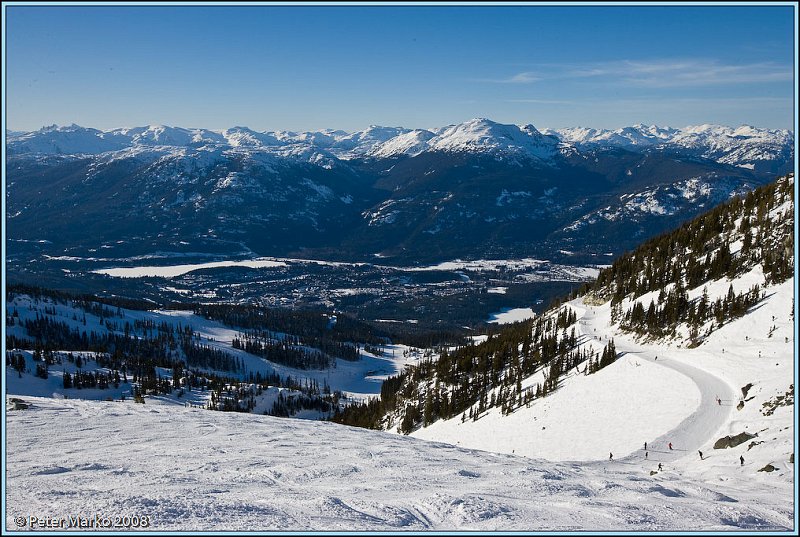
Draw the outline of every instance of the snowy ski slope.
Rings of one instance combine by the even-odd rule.
[[[152,530],[280,531],[537,530],[563,531],[574,530],[785,530],[793,525],[791,495],[775,494],[774,485],[754,479],[753,469],[732,466],[729,473],[736,484],[720,481],[704,483],[673,470],[651,476],[627,464],[556,462],[468,449],[391,434],[316,422],[180,408],[168,405],[28,398],[33,405],[27,410],[8,412],[8,467],[6,529],[15,530],[16,517],[30,525],[30,517],[146,516]]]
[[[761,403],[772,400],[792,383],[793,355],[791,308],[793,280],[770,289],[765,305],[712,334],[706,345],[694,349],[638,343],[618,333],[613,334],[621,359],[592,376],[573,375],[561,389],[504,419],[490,413],[476,422],[443,421],[414,434],[440,442],[318,422],[185,408],[148,399],[146,404],[23,397],[31,408],[7,411],[7,529],[15,529],[15,517],[67,517],[71,515],[146,516],[155,530],[356,531],[460,530],[587,531],[788,531],[795,527],[794,465],[788,462],[795,432],[793,406],[778,406],[766,417]],[[570,303],[579,313],[581,330],[590,337],[607,329],[611,318],[607,306],[589,306],[577,300]],[[711,447],[716,438],[744,431],[759,432],[755,445],[716,450]],[[742,410],[736,410],[743,384],[757,379]],[[776,315],[772,338],[758,328],[772,324]],[[757,471],[769,462],[777,469],[772,473]],[[646,461],[642,446],[649,442]]]

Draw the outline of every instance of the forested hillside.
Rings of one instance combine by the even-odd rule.
[[[295,415],[305,409],[328,415],[340,394],[329,385],[322,370],[336,369],[338,360],[361,362],[360,351],[372,348],[384,339],[370,332],[371,327],[340,315],[238,306],[195,305],[195,311],[150,310],[151,304],[81,295],[13,284],[6,290],[6,363],[11,393],[113,400],[133,399],[142,403],[152,397],[218,410],[267,413],[282,416]]]
[[[611,300],[612,318],[624,330],[651,337],[689,337],[693,345],[701,344],[703,338],[727,321],[739,317],[764,297],[763,286],[780,283],[792,277],[794,272],[794,177],[787,176],[759,188],[742,198],[738,196],[683,225],[679,229],[648,241],[632,252],[624,254],[609,268],[601,271],[595,283],[584,287],[580,292],[600,302]],[[726,279],[732,282],[755,270],[763,275],[761,284],[755,283],[749,290],[736,293],[731,282],[723,297],[709,297],[708,284]],[[688,329],[688,334],[678,329],[682,326]]]

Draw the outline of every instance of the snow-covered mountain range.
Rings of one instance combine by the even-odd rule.
[[[791,158],[795,135],[789,130],[764,129],[743,125],[736,128],[706,124],[678,129],[667,127],[640,125],[611,130],[607,129],[571,128],[543,131],[578,146],[600,146],[605,145],[638,149],[654,147],[667,148],[737,166],[752,168],[766,162]]]
[[[357,261],[391,258],[394,264],[434,263],[456,259],[535,258],[582,264],[599,262],[597,257],[618,254],[733,195],[746,192],[794,167],[794,135],[787,131],[703,126],[680,129],[638,126],[612,131],[570,129],[555,131],[472,118],[464,123],[429,130],[374,126],[362,131],[258,132],[239,126],[220,131],[153,126],[104,131],[76,126],[53,126],[29,133],[7,133],[7,179],[8,236],[15,244],[11,270],[47,270],[46,265],[31,263],[32,256],[91,256],[99,248],[113,248],[118,258],[149,255],[156,251],[196,252],[226,256],[246,251],[258,255]],[[564,251],[580,252],[583,258],[564,258]],[[26,245],[36,244],[36,252],[26,252]]]
[[[217,147],[246,149],[286,155],[331,155],[342,160],[412,156],[427,152],[453,152],[511,154],[547,162],[560,151],[570,152],[581,146],[609,146],[639,149],[654,147],[675,149],[738,166],[751,167],[761,162],[783,159],[791,155],[794,136],[789,130],[763,129],[745,125],[735,128],[716,125],[703,125],[678,128],[638,125],[613,130],[586,128],[544,129],[540,131],[530,124],[520,126],[500,123],[477,117],[463,123],[429,130],[373,126],[364,130],[350,133],[339,130],[328,130],[307,132],[273,131],[256,132],[245,127],[235,127],[219,131],[154,125],[132,128],[122,128],[105,131],[73,125],[61,127],[54,125],[36,131],[7,133],[9,149],[14,153],[75,154],[93,155],[132,148],[189,148],[210,150]]]

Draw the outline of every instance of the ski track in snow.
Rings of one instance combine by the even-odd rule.
[[[719,430],[727,420],[733,407],[732,401],[737,400],[733,389],[721,379],[696,367],[668,358],[663,353],[660,361],[651,346],[640,345],[626,338],[617,337],[614,341],[621,359],[626,356],[635,356],[637,360],[647,361],[662,367],[671,369],[686,376],[694,382],[700,391],[701,399],[697,409],[673,429],[654,439],[646,440],[648,447],[648,466],[660,462],[672,462],[684,456],[689,452],[694,453],[707,447],[706,454],[710,453],[708,442],[715,431]],[[621,462],[643,462],[643,453],[635,452],[617,460]],[[585,311],[581,320],[588,325],[595,325],[596,321],[593,312]],[[726,401],[725,407],[717,404],[717,397]],[[669,443],[673,443],[673,449],[669,450]]]

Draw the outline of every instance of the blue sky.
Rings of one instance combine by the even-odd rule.
[[[639,123],[679,127],[702,122],[792,129],[794,118],[794,13],[792,5],[764,6],[543,6],[286,6],[264,5],[220,6],[5,6],[7,129],[32,130],[51,124],[77,124],[104,129],[154,124],[221,129],[241,124],[257,130],[362,129],[372,124],[428,128],[484,117],[507,123],[532,123],[538,127],[583,126],[613,128]]]

